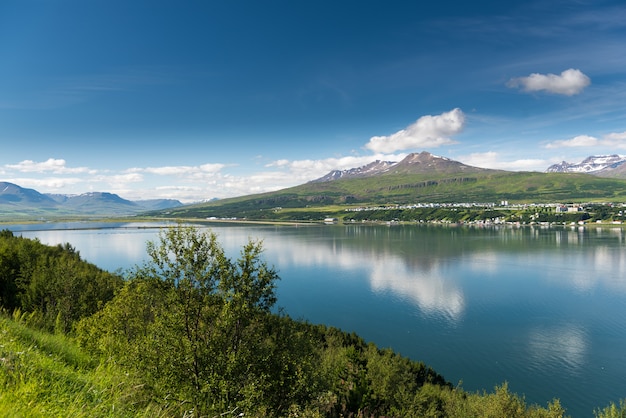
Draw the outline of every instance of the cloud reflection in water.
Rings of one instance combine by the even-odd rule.
[[[535,368],[544,369],[547,367],[559,367],[571,373],[575,373],[585,365],[586,356],[588,348],[586,331],[578,326],[569,324],[561,327],[556,326],[550,327],[537,327],[531,330],[529,334],[528,341],[530,353],[530,360]]]
[[[426,314],[439,314],[451,320],[457,321],[464,311],[465,303],[463,293],[456,285],[435,272],[431,271],[427,272],[412,271],[408,270],[407,266],[399,260],[387,260],[383,263],[373,265],[370,277],[371,288],[376,292],[389,291],[416,304]]]
[[[429,259],[427,263],[421,265],[416,261],[396,256],[386,251],[375,251],[371,249],[353,248],[338,241],[306,241],[273,236],[265,236],[264,245],[272,259],[276,260],[279,266],[291,265],[295,267],[325,266],[337,269],[361,272],[368,280],[372,291],[378,293],[387,291],[393,293],[397,298],[409,301],[426,314],[437,314],[455,322],[460,318],[466,306],[462,290],[454,283],[446,278],[440,273],[439,262]]]

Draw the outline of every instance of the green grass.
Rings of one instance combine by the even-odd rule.
[[[55,335],[31,329],[19,321],[0,315],[0,417],[148,417],[169,416],[167,406],[156,405],[145,400],[142,384],[110,363],[103,365],[83,351],[70,339],[63,335]]]
[[[18,314],[12,319],[0,314],[0,417],[14,418],[45,417],[162,417],[186,416],[190,411],[185,412],[178,403],[155,403],[139,381],[126,373],[112,361],[99,362],[79,348],[72,339],[64,335],[56,335],[35,330],[26,326]],[[565,412],[558,401],[551,402],[545,409],[535,405],[527,405],[522,397],[508,391],[506,384],[496,388],[494,392],[468,393],[459,388],[454,389],[426,384],[415,396],[416,401],[444,410],[452,416],[487,416],[496,418],[507,416],[542,417],[563,417]],[[614,403],[602,409],[597,409],[593,415],[598,418],[626,418],[626,404],[623,399],[618,405]],[[319,417],[323,415],[313,411],[307,415],[289,415]],[[259,416],[253,413],[249,416]]]

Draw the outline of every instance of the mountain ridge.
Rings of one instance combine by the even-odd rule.
[[[359,168],[340,171],[335,170],[315,180],[299,185],[275,191],[223,199],[218,201],[191,205],[153,215],[177,218],[272,220],[319,220],[324,218],[324,213],[337,214],[351,207],[410,205],[418,203],[470,203],[483,202],[538,203],[608,201],[614,202],[626,201],[626,180],[603,178],[584,173],[545,173],[534,171],[521,172],[489,169],[471,166],[426,152],[410,154],[400,162],[374,162]]]
[[[383,172],[397,163],[388,161],[375,160],[375,161],[366,165],[359,167],[343,170],[333,170],[324,176],[309,182],[310,183],[321,183],[341,179],[350,178],[365,177]]]
[[[377,160],[364,166],[343,170],[333,170],[327,174],[315,180],[310,181],[309,183],[321,183],[343,179],[363,178],[385,174],[454,173],[486,172],[495,170],[481,168],[467,165],[449,158],[435,155],[425,151],[418,153],[412,153],[408,155],[402,160],[397,162]]]
[[[112,193],[104,192],[90,192],[74,195],[41,193],[34,189],[25,188],[11,182],[0,182],[0,217],[20,219],[30,216],[44,217],[57,216],[121,216],[134,215],[152,210],[172,208],[182,206],[181,202],[171,199],[158,199],[131,201]]]
[[[111,193],[91,192],[80,195],[47,195],[6,182],[0,182],[0,216],[18,218],[40,216],[132,216],[138,214],[179,218],[226,218],[271,219],[274,214],[286,210],[314,213],[319,208],[331,206],[353,205],[410,204],[418,202],[444,203],[459,202],[523,202],[626,201],[626,166],[617,155],[588,157],[584,163],[587,170],[596,169],[591,172],[562,172],[554,168],[549,172],[519,172],[489,169],[467,165],[448,158],[424,152],[409,154],[399,162],[377,161],[348,170],[334,170],[315,180],[299,185],[275,191],[184,205],[177,201],[160,200],[131,202]],[[605,176],[591,175],[601,171]],[[569,168],[565,162],[563,170]]]
[[[622,167],[626,161],[626,156],[614,154],[608,155],[593,155],[586,158],[579,163],[570,163],[566,161],[552,165],[546,169],[546,173],[584,173],[591,174],[602,177],[617,177],[626,178],[626,167]]]

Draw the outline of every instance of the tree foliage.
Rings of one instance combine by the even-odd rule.
[[[261,405],[266,401],[263,392],[275,370],[268,366],[278,362],[275,356],[286,357],[291,347],[286,347],[275,338],[282,332],[280,322],[271,317],[270,311],[276,301],[275,286],[278,274],[260,259],[262,244],[253,240],[244,246],[237,262],[227,258],[214,233],[203,233],[195,228],[179,225],[160,234],[159,242],[148,243],[147,250],[151,262],[135,269],[119,295],[99,313],[81,324],[79,333],[84,344],[117,357],[124,363],[141,371],[160,397],[174,399],[196,411],[211,412],[246,406],[250,399],[261,399]]]
[[[122,278],[98,268],[94,265],[82,260],[78,251],[69,244],[50,246],[43,245],[39,241],[16,237],[8,230],[0,231],[0,307],[10,311],[18,309],[23,313],[29,313],[31,324],[50,330],[55,329],[61,332],[68,332],[78,320],[91,315],[98,311],[106,302],[113,298],[115,290],[121,286]]]

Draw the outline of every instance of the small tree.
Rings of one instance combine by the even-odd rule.
[[[243,404],[250,406],[250,399],[261,397],[259,391],[267,373],[265,366],[273,346],[266,337],[270,310],[276,301],[275,283],[278,278],[276,271],[261,260],[262,246],[260,242],[251,241],[243,247],[239,261],[233,262],[227,258],[214,233],[200,231],[194,227],[179,225],[161,233],[158,242],[148,242],[147,249],[151,262],[135,269],[131,274],[125,288],[103,311],[81,325],[81,336],[84,344],[104,350],[131,366],[137,367],[161,397],[178,400],[185,404],[189,403],[197,413],[222,412]],[[150,302],[149,307],[136,301]]]

